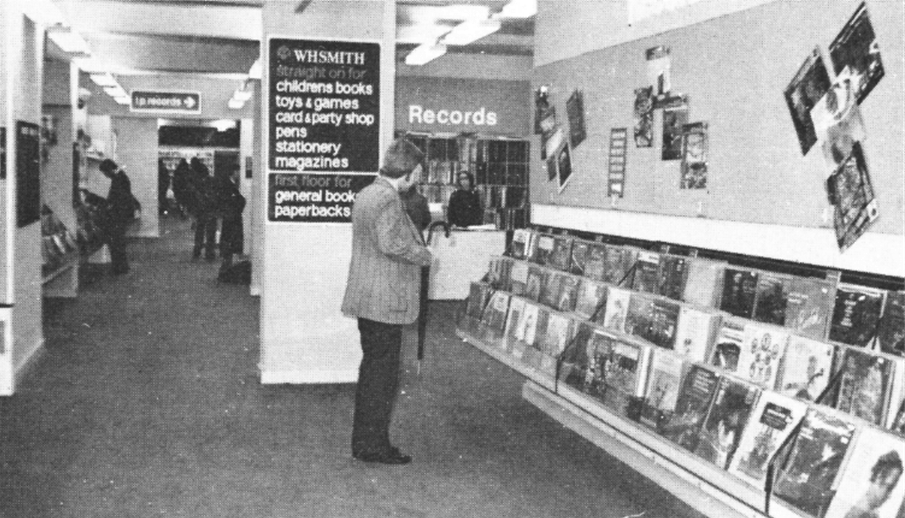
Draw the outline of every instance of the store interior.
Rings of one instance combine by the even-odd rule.
[[[560,2],[551,0],[8,0],[0,4],[1,184],[0,427],[4,472],[2,516],[72,516],[153,512],[197,516],[314,514],[328,516],[687,516],[810,517],[854,516],[901,517],[905,511],[905,246],[905,5],[884,0],[798,2],[793,0]],[[376,176],[387,144],[404,136],[426,153],[420,185],[435,225],[426,237],[435,261],[429,272],[427,340],[406,327],[403,389],[395,426],[415,452],[415,472],[356,471],[344,438],[361,357],[357,324],[339,311],[351,255],[350,212],[355,193]],[[176,199],[173,178],[182,159],[201,161],[213,177],[231,170],[244,200],[239,284],[218,281],[218,263],[191,257],[196,218]],[[127,230],[133,272],[113,278],[102,218],[110,182],[98,167],[107,158],[123,166],[142,210]],[[461,172],[471,173],[481,212],[469,229],[445,224]]]

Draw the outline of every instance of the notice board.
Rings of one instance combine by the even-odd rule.
[[[380,43],[366,42],[272,38],[269,42],[267,123],[268,141],[268,217],[270,221],[299,222],[349,222],[355,193],[373,180],[379,168],[380,144]]]

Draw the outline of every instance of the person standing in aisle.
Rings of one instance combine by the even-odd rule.
[[[398,386],[403,325],[414,323],[419,313],[419,295],[421,267],[430,265],[432,257],[416,227],[406,215],[399,193],[405,191],[420,178],[424,155],[415,145],[405,139],[397,139],[388,147],[379,176],[356,196],[352,212],[352,256],[342,308],[343,314],[357,319],[363,353],[355,399],[352,438],[352,453],[354,458],[362,461],[397,465],[411,463],[411,458],[392,445],[389,439],[390,420]]]
[[[173,174],[172,185],[174,196],[176,201],[177,209],[183,219],[186,217],[186,213],[194,211],[190,197],[190,190],[189,185],[191,181],[191,170],[187,161],[183,158],[179,162]]]
[[[167,193],[170,187],[170,174],[169,170],[166,166],[163,159],[159,159],[158,164],[158,211],[159,215],[163,215],[167,214]]]
[[[237,185],[240,168],[238,164],[233,166],[231,174],[222,173],[218,171],[215,177],[215,188],[217,203],[222,219],[220,241],[220,252],[222,260],[218,278],[222,280],[224,276],[232,264],[234,255],[242,253],[244,246],[243,224],[242,215],[246,202]]]
[[[126,252],[126,239],[125,235],[128,224],[133,219],[136,208],[136,202],[131,190],[131,183],[125,172],[112,159],[104,159],[99,166],[100,171],[111,180],[110,186],[107,198],[107,242],[111,258],[111,269],[113,274],[120,275],[128,273],[130,269]]]
[[[473,190],[474,186],[474,178],[468,171],[460,171],[457,176],[458,184],[459,188],[450,195],[447,212],[447,218],[450,225],[457,227],[466,227],[474,225],[479,225],[483,223],[483,211],[478,194]]]
[[[195,239],[192,259],[196,260],[200,258],[203,249],[205,253],[205,259],[210,262],[215,260],[216,256],[217,211],[213,181],[207,167],[197,156],[191,159],[192,177],[190,184],[195,207]]]

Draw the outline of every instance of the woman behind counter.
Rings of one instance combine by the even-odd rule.
[[[458,182],[459,188],[450,195],[447,213],[449,224],[456,227],[465,227],[475,225],[481,225],[483,222],[483,209],[478,194],[473,190],[474,184],[474,178],[468,171],[462,171],[458,173]]]

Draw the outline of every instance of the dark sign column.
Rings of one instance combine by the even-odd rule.
[[[355,193],[372,181],[379,167],[380,135],[380,44],[344,41],[306,40],[272,38],[269,42],[269,98],[267,118],[269,140],[268,155],[268,217],[270,221],[303,222],[349,222]]]

